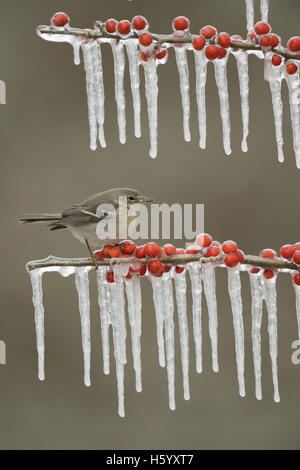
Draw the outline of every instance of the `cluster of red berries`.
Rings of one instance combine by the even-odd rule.
[[[249,37],[252,43],[260,45],[263,49],[263,50],[270,51],[280,45],[281,39],[277,34],[271,33],[271,26],[267,23],[263,22],[259,22],[255,25],[253,33],[252,31]],[[287,48],[289,52],[300,53],[300,37],[293,37],[289,39],[287,44]],[[291,75],[295,74],[298,70],[297,64],[293,61],[289,61],[286,65],[286,70],[287,74]],[[272,64],[276,67],[282,64],[283,60],[284,60],[282,56],[276,53],[272,54]]]
[[[231,44],[231,39],[229,34],[225,32],[218,33],[215,27],[208,25],[202,28],[199,35],[194,38],[193,42],[193,46],[195,50],[200,51],[205,48],[205,54],[208,60],[223,59],[227,54],[227,50]]]

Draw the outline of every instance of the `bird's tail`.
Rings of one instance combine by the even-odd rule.
[[[49,222],[58,221],[62,219],[61,214],[29,214],[28,216],[20,218],[18,221],[21,223],[32,223]]]

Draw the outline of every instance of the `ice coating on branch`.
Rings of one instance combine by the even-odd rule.
[[[115,358],[117,383],[118,397],[118,412],[121,417],[125,417],[124,402],[124,365],[126,362],[126,328],[124,304],[124,299],[123,282],[116,282],[112,283],[107,283],[107,293],[109,310],[110,310],[113,333],[114,354]]]
[[[269,0],[260,0],[260,4],[261,16],[262,21],[267,22],[268,22],[269,3]]]
[[[158,349],[159,363],[161,367],[165,367],[165,359],[164,336],[163,332],[164,322],[164,318],[163,305],[161,284],[161,280],[151,275],[151,281],[153,293],[153,299],[155,310],[156,319],[157,337]]]
[[[256,398],[260,401],[262,398],[261,371],[261,328],[262,316],[263,294],[263,288],[261,276],[254,274],[249,273],[250,279],[252,304],[251,305],[252,327],[252,342],[253,360],[254,366],[255,384]]]
[[[120,143],[124,144],[126,141],[126,125],[125,102],[124,79],[125,60],[124,51],[124,41],[120,40],[121,41],[112,40],[110,43],[112,48],[114,63],[115,90],[115,98],[117,106],[117,116],[119,131],[119,137]]]
[[[125,281],[127,300],[129,321],[131,329],[131,337],[133,360],[134,367],[135,371],[136,383],[136,391],[141,393],[142,389],[141,362],[141,346],[140,342],[141,330],[141,309],[142,305],[141,300],[141,296],[140,277],[132,277],[134,278]]]
[[[90,309],[89,286],[89,282],[88,273],[91,268],[89,267],[78,267],[75,271],[75,283],[78,295],[80,317],[81,323],[82,346],[84,358],[84,384],[87,386],[91,386],[90,375],[91,347],[90,336]]]
[[[150,141],[150,150],[149,155],[154,159],[157,155],[157,110],[158,88],[157,65],[155,60],[152,56],[152,58],[148,58],[147,62],[144,62],[143,65],[145,77],[145,90],[147,102],[148,114],[149,125]]]
[[[59,34],[43,33],[38,30],[40,29],[37,29],[37,34],[42,38],[45,40],[52,42],[64,42],[68,43],[72,46],[73,50],[74,62],[75,66],[80,64],[80,46],[83,41],[82,39],[78,37],[73,35]]]
[[[186,142],[190,142],[191,138],[189,126],[190,112],[189,82],[189,74],[187,58],[186,49],[185,47],[174,47],[176,59],[177,67],[179,75],[180,87],[182,104],[183,114],[183,121],[184,139]]]
[[[186,275],[184,270],[182,273],[174,275],[176,298],[177,310],[178,314],[179,330],[180,341],[181,355],[181,360],[183,380],[183,385],[184,397],[185,401],[190,399],[189,381],[189,335],[187,317],[186,290],[187,292],[186,279]]]
[[[90,133],[90,146],[91,150],[96,150],[97,146],[97,109],[96,98],[95,81],[93,59],[93,55],[92,51],[93,47],[93,42],[83,43],[82,46],[83,55],[85,72],[86,72],[86,86],[88,106],[88,114]]]
[[[298,329],[298,337],[300,342],[300,286],[294,284],[295,291],[296,309],[296,313]]]
[[[214,372],[219,372],[218,357],[218,326],[217,305],[216,292],[215,269],[210,262],[202,265],[202,276],[206,301],[208,309],[209,323],[209,333],[211,342],[212,354],[212,368]]]
[[[196,95],[198,111],[199,135],[199,145],[201,149],[206,149],[206,97],[205,92],[207,73],[207,65],[208,61],[205,55],[203,50],[199,51],[194,50],[194,54],[196,77]]]
[[[44,348],[45,350],[44,341],[44,315],[43,296],[42,281],[42,277],[44,270],[41,268],[29,271],[32,287],[33,296],[32,297],[34,307],[35,315],[36,340],[37,344],[38,360],[38,374],[39,380],[45,380],[44,363]]]
[[[140,118],[141,110],[140,87],[139,67],[138,54],[138,39],[127,39],[125,43],[129,64],[130,79],[132,96],[133,103],[134,117],[134,123],[135,135],[137,138],[141,137],[141,116]]]
[[[228,289],[231,302],[232,313],[233,317],[233,322],[235,338],[235,345],[236,357],[237,369],[239,388],[239,392],[240,396],[245,397],[244,366],[244,330],[242,310],[243,310],[241,292],[241,288],[240,273],[238,269],[232,268],[228,268]]]
[[[272,372],[274,391],[274,401],[279,403],[280,399],[278,385],[278,378],[277,355],[278,348],[277,339],[277,306],[276,283],[276,275],[271,279],[265,280],[264,283],[265,290],[264,295],[268,313],[268,322],[269,344],[270,353],[272,368]]]
[[[201,303],[202,299],[201,271],[200,266],[198,262],[193,262],[188,264],[188,268],[191,282],[192,293],[193,311],[193,333],[195,346],[196,368],[197,373],[202,373],[202,307]]]
[[[101,336],[102,344],[103,366],[103,371],[107,376],[110,372],[110,358],[109,335],[109,327],[111,323],[111,318],[108,306],[107,295],[107,286],[105,283],[105,278],[107,270],[107,266],[98,266],[97,272],[98,298],[98,302],[100,310],[100,314]]]
[[[240,50],[233,54],[236,60],[238,73],[240,90],[241,102],[242,121],[243,127],[243,137],[242,141],[241,148],[243,152],[248,152],[247,139],[249,132],[249,82],[248,59],[248,52]]]
[[[216,84],[217,84],[218,91],[220,103],[220,111],[222,123],[223,135],[223,140],[224,150],[227,155],[231,155],[230,136],[230,127],[229,104],[228,94],[227,73],[227,65],[228,53],[226,57],[220,60],[215,60],[214,62]]]
[[[246,11],[247,29],[248,32],[252,30],[253,30],[254,24],[254,0],[245,0]]]
[[[168,384],[169,406],[170,410],[175,410],[175,359],[174,336],[174,322],[173,317],[174,313],[173,292],[172,283],[170,273],[165,273],[161,281],[162,282],[163,294],[163,304],[164,326],[165,343],[166,359],[167,370]]]
[[[299,89],[300,83],[299,78],[299,74],[298,72],[292,75],[286,73],[286,78],[288,86],[289,92],[289,98],[291,119],[293,132],[293,141],[296,160],[296,165],[299,170],[300,168],[300,94]]]
[[[271,62],[272,54],[266,54],[265,67],[265,79],[269,82],[271,94],[275,126],[276,141],[277,143],[278,158],[279,162],[284,162],[283,145],[282,122],[282,112],[283,106],[281,96],[281,88],[283,76],[283,67],[285,66],[284,62],[279,66],[273,67]]]

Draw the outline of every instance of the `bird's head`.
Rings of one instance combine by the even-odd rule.
[[[136,190],[128,188],[120,188],[112,190],[111,191],[111,195],[110,199],[113,200],[114,204],[117,205],[121,202],[121,204],[123,203],[127,203],[127,205],[128,209],[131,205],[136,204],[147,204],[153,201],[152,197],[144,196],[143,194]]]

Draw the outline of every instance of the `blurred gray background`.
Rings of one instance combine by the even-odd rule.
[[[44,227],[19,227],[15,220],[24,212],[58,211],[95,193],[112,187],[125,186],[133,187],[155,197],[156,202],[205,203],[205,229],[219,240],[236,239],[245,252],[255,254],[265,247],[279,248],[282,243],[299,241],[299,177],[293,152],[287,90],[283,85],[284,115],[285,163],[278,164],[269,86],[263,79],[263,61],[250,57],[250,85],[251,103],[249,153],[243,154],[240,149],[241,133],[240,99],[235,61],[231,58],[228,65],[229,75],[232,135],[232,155],[228,158],[223,151],[218,97],[211,67],[209,71],[207,91],[208,123],[207,151],[199,150],[193,60],[190,56],[192,142],[188,144],[183,141],[181,102],[175,60],[171,52],[167,65],[159,67],[159,156],[154,162],[148,155],[148,126],[143,88],[142,139],[133,137],[132,105],[127,72],[126,80],[128,136],[126,145],[119,145],[114,97],[112,57],[110,47],[103,47],[106,102],[105,128],[108,146],[106,150],[90,151],[84,73],[82,66],[74,66],[70,45],[47,43],[35,35],[36,25],[48,23],[54,11],[68,11],[73,26],[88,27],[97,19],[130,18],[139,13],[149,18],[152,31],[168,33],[173,17],[182,14],[190,17],[193,31],[211,23],[221,31],[246,35],[245,2],[232,0],[214,2],[169,0],[159,1],[96,0],[10,1],[1,0],[0,78],[7,83],[7,104],[0,107],[1,191],[1,304],[0,337],[7,344],[7,365],[0,366],[0,448],[5,449],[244,449],[299,449],[300,393],[300,367],[291,363],[291,344],[297,337],[294,295],[289,275],[280,275],[278,281],[279,376],[281,404],[274,404],[268,343],[266,315],[262,327],[263,377],[263,401],[255,400],[251,345],[249,280],[243,273],[243,285],[246,355],[246,399],[238,396],[232,320],[227,291],[226,273],[222,269],[217,271],[217,291],[219,302],[219,338],[220,372],[215,375],[211,370],[206,305],[204,309],[204,372],[200,375],[195,374],[192,336],[191,341],[191,401],[184,402],[182,392],[177,323],[176,328],[177,375],[176,382],[177,409],[172,413],[168,408],[166,371],[158,366],[154,312],[150,284],[143,280],[143,331],[142,338],[143,392],[138,395],[134,389],[134,377],[131,356],[126,369],[126,419],[120,419],[117,413],[116,381],[113,361],[111,376],[103,376],[95,278],[91,273],[92,387],[88,389],[83,386],[83,367],[77,298],[73,278],[65,279],[56,274],[44,274],[44,292],[46,339],[46,382],[40,383],[37,378],[37,362],[30,280],[25,270],[25,262],[52,254],[60,256],[86,256],[86,250],[66,232],[51,233]],[[270,23],[285,41],[299,31],[300,3],[296,0],[270,0]]]

